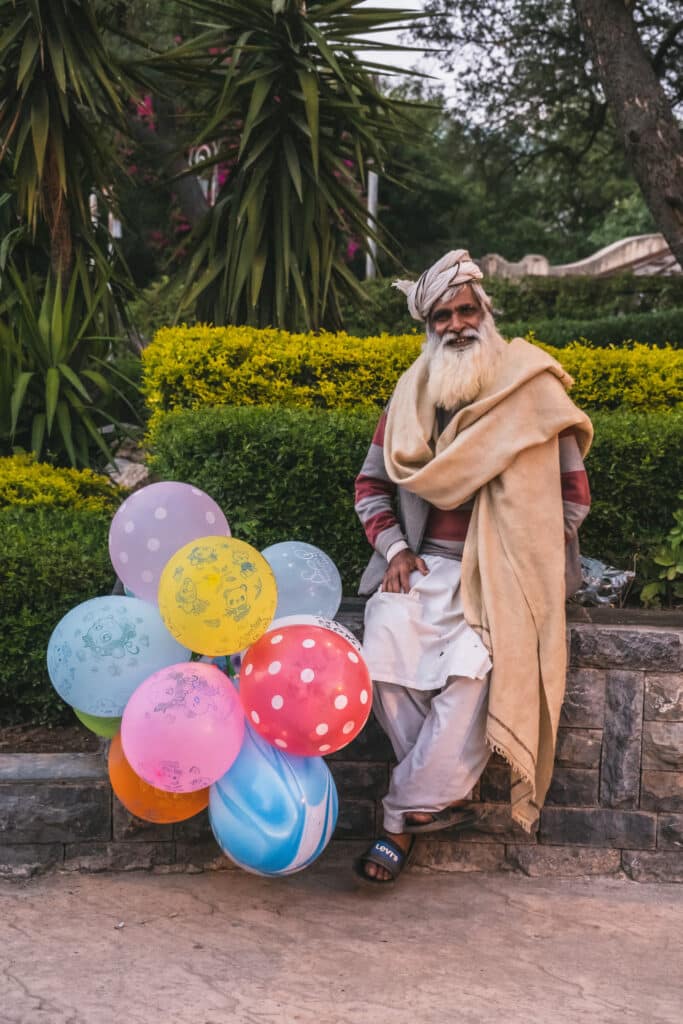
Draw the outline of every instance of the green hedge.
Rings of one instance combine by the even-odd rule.
[[[29,721],[35,724],[54,724],[73,721],[73,714],[50,685],[46,669],[46,649],[51,632],[63,615],[82,601],[111,592],[115,579],[108,553],[108,532],[111,514],[57,508],[0,508],[0,620],[2,624],[2,643],[0,647],[0,725]]]
[[[222,407],[167,415],[157,431],[153,460],[154,471],[163,478],[187,481],[210,492],[225,511],[234,533],[259,548],[284,539],[302,539],[323,548],[341,569],[346,594],[354,593],[370,551],[353,509],[353,484],[367,451],[377,415],[368,409],[356,412]],[[588,462],[594,508],[582,531],[582,547],[588,555],[604,558],[623,568],[632,565],[633,556],[648,546],[656,535],[667,532],[683,481],[680,454],[683,449],[683,411],[644,413],[618,411],[594,413],[596,437]]]
[[[675,348],[683,348],[683,308],[654,313],[634,314],[590,320],[564,319],[537,320],[525,319],[515,322],[500,322],[499,327],[505,337],[525,336],[530,329],[543,344],[561,348],[565,347],[573,341],[587,339],[594,347],[620,346],[629,341],[638,341],[657,346],[669,344]]]
[[[587,276],[565,277],[548,277],[530,276],[514,280],[490,277],[483,282],[493,301],[498,322],[507,330],[507,325],[523,322],[528,326],[558,318],[570,319],[584,324],[607,317],[624,317],[623,328],[633,315],[683,309],[683,275],[659,276],[638,276],[631,274],[622,274],[607,278]],[[392,287],[392,278],[384,278],[362,284],[368,296],[367,305],[359,307],[357,303],[343,306],[343,325],[347,333],[360,337],[383,333],[402,334],[421,327],[408,315],[404,295]],[[630,329],[622,336],[648,342],[652,340],[646,333],[636,333]],[[536,335],[550,343],[538,330]],[[582,336],[592,339],[584,330]]]

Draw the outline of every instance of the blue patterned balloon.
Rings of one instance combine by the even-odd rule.
[[[156,607],[140,599],[115,595],[93,598],[71,609],[60,621],[50,637],[47,652],[47,669],[53,685],[64,701],[82,712],[99,717],[120,717],[131,695],[148,676],[164,667],[189,660],[190,651],[179,643],[167,630]]]
[[[253,873],[266,876],[288,875],[303,869],[320,855],[331,838],[337,821],[338,799],[334,781],[324,759],[316,757],[300,757],[286,754],[273,747],[247,726],[242,747],[236,761],[224,776],[211,786],[209,796],[209,818],[216,841],[226,855],[239,866]]]

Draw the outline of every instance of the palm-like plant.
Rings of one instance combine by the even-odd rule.
[[[113,129],[124,127],[126,103],[134,87],[105,45],[92,0],[5,0],[0,7],[0,164],[13,176],[19,215],[26,219],[34,237],[41,223],[48,226],[52,272],[67,284],[78,244],[88,245],[94,233],[88,198],[92,190],[112,188],[119,167],[113,143]],[[95,245],[89,257],[100,259],[101,247]]]
[[[316,329],[339,321],[339,297],[359,288],[343,257],[344,240],[351,234],[363,240],[371,233],[361,191],[368,163],[381,169],[386,143],[404,128],[402,102],[389,99],[377,87],[375,75],[392,69],[361,59],[364,49],[394,49],[368,38],[369,33],[406,24],[415,18],[415,12],[362,7],[359,0],[201,0],[187,0],[204,32],[176,52],[176,61],[185,68],[200,69],[209,100],[201,116],[207,120],[195,142],[220,144],[217,160],[230,163],[230,172],[216,203],[196,233],[189,271],[188,301],[198,300],[199,314],[218,323],[247,323]]]
[[[90,451],[95,447],[107,463],[114,460],[101,432],[101,425],[116,423],[106,409],[114,394],[126,400],[112,379],[117,373],[106,363],[111,340],[98,335],[98,311],[101,306],[101,295],[88,294],[88,279],[78,254],[69,287],[63,292],[60,279],[49,278],[41,294],[32,276],[25,281],[13,265],[8,270],[14,296],[8,317],[0,307],[0,448],[7,452],[12,449],[32,450],[38,457],[47,452],[57,463],[67,461],[73,466],[90,464]],[[107,284],[104,280],[99,287],[106,290]]]

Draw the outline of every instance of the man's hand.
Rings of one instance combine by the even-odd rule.
[[[408,592],[410,588],[410,574],[416,569],[424,575],[428,574],[429,570],[424,560],[407,548],[400,551],[393,557],[383,578],[381,589],[384,592],[395,593]]]

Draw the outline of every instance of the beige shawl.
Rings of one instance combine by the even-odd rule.
[[[384,447],[386,469],[394,482],[442,509],[454,508],[476,495],[463,555],[462,582],[465,617],[487,646],[493,662],[489,694],[487,741],[513,768],[512,815],[527,831],[533,831],[551,779],[557,727],[565,688],[566,660],[565,613],[565,550],[558,443],[559,432],[573,426],[583,456],[588,452],[592,437],[591,420],[570,401],[565,389],[573,382],[559,364],[542,350],[518,338],[506,345],[492,382],[473,403],[458,412],[440,436],[435,435],[435,410],[427,394],[427,361],[423,353],[400,379],[389,408]]]

